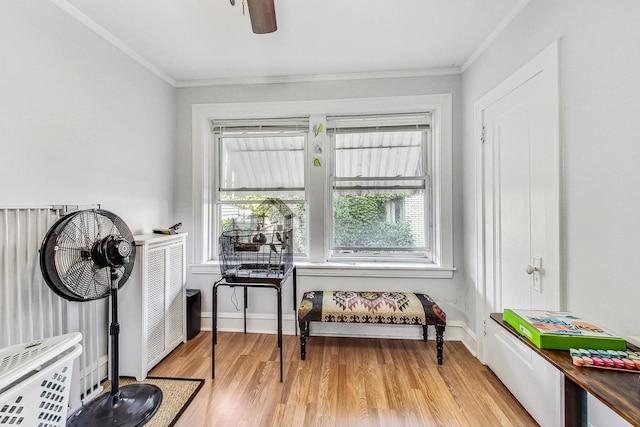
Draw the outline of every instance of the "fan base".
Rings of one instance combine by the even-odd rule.
[[[162,401],[162,392],[158,387],[148,384],[131,384],[119,388],[119,393],[113,395],[106,393],[96,398],[72,414],[67,421],[67,426],[90,427],[100,426],[121,427],[130,427],[141,426],[147,423],[156,412]]]

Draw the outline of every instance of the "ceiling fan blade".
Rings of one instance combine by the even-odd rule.
[[[275,12],[274,0],[247,0],[252,29],[254,33],[259,34],[271,33],[277,30],[277,26]]]

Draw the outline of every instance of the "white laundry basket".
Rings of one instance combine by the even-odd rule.
[[[74,359],[82,353],[82,347],[79,343],[83,336],[76,332],[13,346],[0,350],[0,426],[51,427],[63,427],[66,423],[72,371]]]

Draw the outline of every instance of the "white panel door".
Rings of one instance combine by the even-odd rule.
[[[535,209],[531,201],[532,186],[537,184],[531,178],[530,152],[532,143],[532,128],[536,124],[531,122],[532,99],[535,95],[535,80],[530,83],[520,87],[485,110],[486,149],[488,154],[487,163],[489,167],[493,166],[493,176],[488,180],[487,194],[492,194],[493,227],[494,249],[492,257],[497,269],[492,282],[495,287],[496,307],[509,308],[530,308],[532,304],[532,293],[531,278],[526,271],[532,252],[532,234],[531,216]]]
[[[545,79],[538,74],[484,110],[485,142],[485,193],[488,197],[487,222],[492,234],[488,236],[492,250],[488,258],[494,268],[490,269],[493,279],[486,284],[495,296],[495,304],[493,308],[499,311],[505,308],[557,309],[559,304],[559,264],[555,247],[557,240],[557,219],[547,215],[547,203],[555,203],[551,210],[557,209],[557,188],[550,190],[552,194],[548,198],[546,175],[554,161],[551,133],[553,121],[545,106]]]
[[[490,312],[502,312],[505,308],[522,309],[560,309],[562,304],[560,277],[559,157],[558,138],[557,55],[557,47],[553,45],[479,101],[476,110],[481,118],[483,140],[478,164],[480,168],[479,249],[479,270],[483,285],[479,310],[484,333],[479,336],[479,355],[530,413],[543,426],[562,425],[562,377],[555,368],[545,362],[489,319]]]
[[[502,311],[506,308],[535,309],[560,309],[563,303],[560,280],[560,247],[558,113],[557,82],[557,68],[545,63],[554,57],[548,52],[542,64],[533,63],[511,78],[498,88],[498,94],[487,101],[480,110],[483,126],[481,191],[482,195],[481,221],[483,246],[480,250],[484,280],[483,321],[489,318],[489,313]]]

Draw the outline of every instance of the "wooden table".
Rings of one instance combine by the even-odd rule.
[[[587,392],[599,400],[631,424],[640,427],[640,375],[639,371],[625,372],[593,368],[581,368],[574,365],[568,350],[556,350],[540,349],[528,340],[517,333],[513,327],[502,320],[502,313],[491,313],[490,318],[501,326],[563,373],[564,377],[565,426],[587,426]],[[636,347],[629,345],[630,351],[639,351]]]

